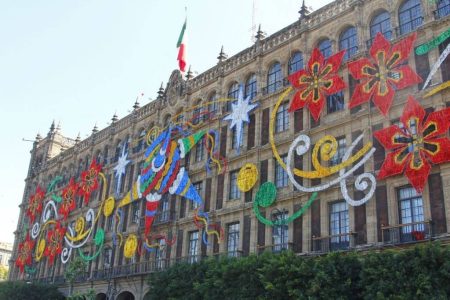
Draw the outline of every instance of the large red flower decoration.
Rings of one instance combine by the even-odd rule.
[[[442,137],[447,131],[450,125],[450,108],[430,113],[424,122],[425,111],[414,98],[410,96],[406,105],[402,116],[400,120],[404,127],[400,128],[394,125],[374,133],[374,135],[385,148],[392,151],[387,156],[380,170],[378,177],[380,179],[391,176],[400,174],[404,172],[409,181],[419,194],[422,192],[428,177],[431,167],[430,163],[437,164],[450,161],[450,139]]]
[[[26,213],[28,215],[31,224],[35,222],[34,221],[37,215],[42,212],[43,206],[43,200],[45,196],[45,191],[41,189],[42,188],[38,185],[34,194],[30,196],[29,201],[28,207]]]
[[[81,181],[79,184],[78,194],[84,196],[84,202],[86,205],[89,201],[91,193],[97,189],[99,185],[98,182],[98,175],[101,170],[101,165],[97,164],[95,159],[93,159],[90,166],[88,170],[83,171],[81,175]]]
[[[370,50],[371,59],[367,58],[363,58],[355,61],[348,64],[349,71],[354,78],[361,81],[356,87],[349,103],[349,109],[371,100],[371,99],[381,112],[386,116],[391,106],[395,94],[395,90],[400,90],[412,85],[420,83],[422,80],[406,63],[413,46],[416,37],[415,33],[392,46],[388,40],[379,32],[375,38]]]
[[[311,114],[316,121],[318,120],[325,103],[325,96],[334,94],[344,89],[346,86],[342,78],[337,73],[341,64],[345,51],[342,51],[330,57],[326,60],[320,50],[315,47],[309,60],[307,68],[299,71],[290,75],[288,78],[293,87],[297,89],[289,109],[290,113],[306,106],[309,108]]]
[[[75,209],[75,197],[78,189],[78,185],[75,182],[73,178],[71,178],[68,185],[63,189],[62,194],[62,200],[60,204],[59,211],[59,213],[63,215],[64,220],[66,220],[70,212]]]
[[[15,264],[19,268],[22,273],[24,272],[24,267],[27,265],[31,265],[32,263],[32,253],[35,243],[32,239],[31,241],[29,234],[28,234],[23,242],[19,244],[18,248],[18,252]]]
[[[47,245],[45,249],[44,254],[45,256],[49,257],[49,264],[52,265],[54,261],[55,256],[60,254],[62,252],[62,248],[63,240],[66,230],[66,228],[62,227],[60,222],[57,222],[57,223],[54,229],[47,232]]]

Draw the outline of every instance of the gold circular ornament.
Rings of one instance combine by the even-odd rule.
[[[35,260],[39,262],[42,257],[46,246],[46,242],[45,239],[41,239],[38,243],[38,247],[36,249],[36,253]]]
[[[83,217],[79,217],[76,221],[75,226],[75,231],[78,235],[79,234],[84,231],[85,225],[85,221]]]
[[[258,179],[258,172],[257,168],[254,164],[250,163],[246,163],[240,170],[238,174],[237,183],[237,185],[240,191],[245,192],[246,192],[253,188],[253,187],[256,183]]]
[[[137,249],[138,241],[137,236],[133,234],[131,234],[127,239],[124,246],[124,256],[127,258],[131,258],[134,256]]]
[[[110,196],[110,197],[106,199],[104,206],[103,211],[105,217],[109,217],[112,213],[114,209],[115,205],[115,201],[114,197]]]

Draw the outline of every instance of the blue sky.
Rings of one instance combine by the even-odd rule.
[[[150,0],[116,1],[106,0],[12,1],[0,0],[0,100],[2,116],[0,126],[2,131],[0,181],[1,220],[0,241],[12,242],[22,196],[32,143],[23,141],[22,138],[33,140],[38,132],[42,135],[46,134],[53,120],[61,123],[63,134],[74,139],[79,132],[83,140],[89,135],[95,124],[101,129],[105,127],[115,112],[121,118],[128,114],[138,94],[144,93],[143,105],[155,97],[161,82],[166,83],[173,69],[177,68],[176,53],[176,43],[185,15],[184,6],[188,6],[188,64],[192,64],[192,70],[200,73],[215,65],[222,45],[230,56],[251,45],[252,18],[264,31],[271,34],[297,20],[302,0],[230,0],[226,1],[210,0]],[[331,2],[330,0],[307,0],[306,4],[316,9]],[[252,15],[253,2],[257,10]]]

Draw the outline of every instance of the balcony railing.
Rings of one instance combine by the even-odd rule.
[[[419,27],[423,24],[423,17],[419,17],[417,18],[412,20],[408,22],[403,23],[398,27],[396,29],[396,34],[398,37],[409,33],[413,31]]]
[[[293,250],[293,243],[289,242],[285,242],[287,243],[273,244],[260,246],[259,244],[257,247],[257,253],[261,253],[265,251],[269,251],[273,253],[279,253],[283,251],[289,250]]]
[[[280,89],[283,85],[283,81],[281,80],[280,80],[265,86],[267,87],[262,88],[262,95],[265,95],[273,93]]]
[[[426,240],[430,240],[432,237],[432,230],[431,221],[425,221],[419,222],[405,224],[401,224],[390,226],[381,226],[382,234],[382,240],[383,244],[398,244],[416,242]]]
[[[223,257],[233,257],[237,258],[245,256],[244,255],[242,250],[236,250],[234,251],[230,251],[217,253],[213,254],[213,256],[215,259],[219,259]]]
[[[321,237],[317,237],[313,236],[312,241],[313,248],[313,252],[320,253],[327,253],[333,251],[348,250],[354,248],[355,244],[355,239],[356,233],[352,232],[348,232],[350,233],[346,233]]]
[[[383,35],[384,35],[386,39],[391,40],[394,38],[392,30],[390,30],[383,33]],[[373,37],[371,38],[366,41],[366,45],[368,49],[370,49],[375,38],[376,37]]]
[[[155,220],[155,224],[159,224],[169,222],[170,220],[170,210],[164,210],[166,211],[161,211],[157,212]]]

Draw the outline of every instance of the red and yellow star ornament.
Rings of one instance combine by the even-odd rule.
[[[31,240],[29,234],[27,234],[25,239],[23,242],[19,244],[18,249],[17,257],[15,263],[15,264],[20,270],[22,274],[24,271],[24,267],[28,265],[28,266],[32,264],[32,254],[35,243],[35,241]]]
[[[393,102],[395,91],[420,83],[423,80],[406,64],[416,38],[415,33],[393,45],[379,32],[375,38],[370,50],[370,58],[362,58],[348,64],[349,71],[352,76],[361,82],[356,87],[349,103],[349,109],[372,100],[384,116],[386,116]]]
[[[340,67],[345,51],[342,51],[325,59],[323,55],[319,49],[315,48],[308,62],[308,67],[290,75],[288,79],[292,85],[296,90],[294,97],[289,109],[290,113],[306,106],[308,107],[313,118],[317,121],[320,117],[320,115],[325,104],[325,97],[336,93],[344,89],[346,86],[342,78],[337,74]]]
[[[75,208],[75,197],[78,189],[78,185],[75,182],[73,178],[71,178],[68,185],[63,189],[62,194],[61,196],[62,200],[59,207],[59,212],[63,217],[64,220],[66,220],[70,212],[74,210]]]
[[[91,193],[96,190],[99,186],[98,179],[98,175],[101,170],[101,165],[97,163],[95,159],[93,159],[88,170],[83,171],[81,175],[81,181],[79,184],[78,194],[82,196],[84,196],[84,204],[86,205],[89,201]]]
[[[28,207],[26,213],[30,220],[30,224],[34,223],[36,216],[42,212],[43,206],[43,202],[45,195],[45,191],[41,189],[42,188],[38,185],[34,194],[30,196],[29,201]]]
[[[49,264],[52,265],[54,261],[55,256],[60,254],[62,251],[62,247],[64,236],[66,232],[66,228],[62,227],[60,222],[57,222],[55,227],[53,230],[49,230],[47,233],[47,245],[43,254],[49,258]]]
[[[444,136],[450,125],[450,108],[430,113],[425,121],[425,111],[414,98],[410,96],[404,110],[400,120],[404,128],[394,125],[378,131],[374,132],[374,136],[378,139],[385,149],[390,151],[387,155],[378,175],[379,179],[404,173],[413,187],[415,188],[418,193],[422,193],[431,168],[431,164],[439,164],[450,161],[450,139]]]

